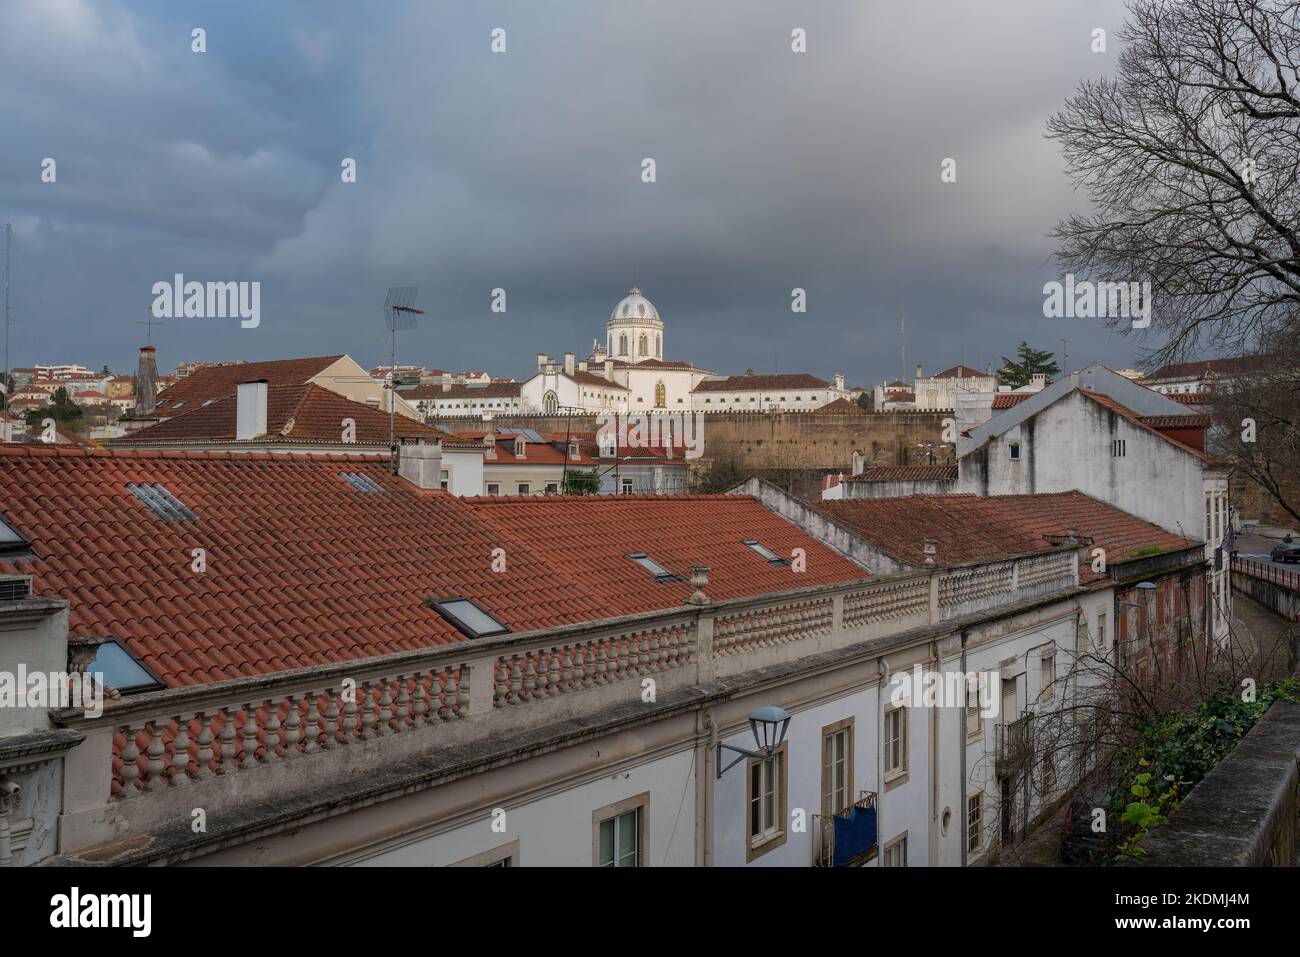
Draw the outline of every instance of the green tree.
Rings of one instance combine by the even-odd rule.
[[[36,430],[40,429],[42,421],[47,418],[53,419],[58,425],[71,426],[79,420],[82,414],[81,408],[71,401],[65,387],[60,387],[53,394],[49,403],[30,411],[26,414],[26,422],[29,429]]]
[[[1029,384],[1035,374],[1045,374],[1049,380],[1061,372],[1054,359],[1054,353],[1034,349],[1023,340],[1018,347],[1016,360],[1003,356],[1004,365],[999,374],[999,383],[1014,389]]]
[[[856,401],[859,407],[868,412],[874,411],[874,403],[872,393],[867,392],[863,392]]]
[[[563,493],[567,495],[591,495],[599,493],[600,483],[596,470],[586,471],[568,471],[565,475]]]

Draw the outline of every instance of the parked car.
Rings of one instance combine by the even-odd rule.
[[[1300,562],[1300,544],[1293,543],[1291,544],[1283,543],[1275,546],[1270,553],[1270,557],[1272,561],[1281,563],[1294,562]]]
[[[1068,803],[1062,824],[1062,833],[1059,849],[1063,863],[1078,866],[1093,866],[1113,854],[1118,833],[1119,819],[1112,820],[1113,787],[1107,783],[1084,783],[1077,787]],[[1098,808],[1105,811],[1105,830],[1094,831],[1094,822],[1099,820],[1095,812]]]

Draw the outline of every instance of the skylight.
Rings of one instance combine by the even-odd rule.
[[[127,489],[143,502],[159,517],[166,521],[197,521],[197,516],[172,495],[165,487],[158,483],[127,483]]]
[[[160,688],[164,685],[124,647],[118,641],[110,640],[98,646],[95,658],[86,669],[87,673],[94,675],[104,685],[124,693],[140,692]]]
[[[644,553],[637,552],[626,555],[660,581],[679,581],[684,579],[670,571]]]
[[[12,558],[29,555],[30,543],[0,515],[0,556]]]
[[[343,472],[339,475],[360,492],[374,494],[382,494],[385,489],[368,476],[360,473]]]
[[[771,550],[755,540],[744,540],[742,543],[769,562],[773,564],[786,564],[785,560]]]
[[[509,629],[469,599],[459,598],[449,598],[429,603],[441,616],[470,638],[490,637],[508,633]]]

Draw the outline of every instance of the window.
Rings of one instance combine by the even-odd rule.
[[[491,483],[487,483],[486,488],[486,494],[490,496],[500,496],[500,482],[493,482]]]
[[[455,867],[519,867],[519,841],[515,840],[472,856],[449,866]]]
[[[440,488],[444,490],[448,489],[449,483],[449,470],[443,468],[440,472]]]
[[[634,489],[634,480],[630,478],[621,478],[621,494],[632,494]]]
[[[441,616],[464,634],[471,638],[488,637],[508,633],[509,629],[469,599],[455,597],[428,602]]]
[[[822,728],[822,814],[827,817],[841,813],[853,803],[853,717]]]
[[[1048,654],[1042,654],[1040,661],[1041,668],[1040,679],[1040,701],[1050,701],[1054,698],[1055,666],[1055,655],[1054,651]]]
[[[96,675],[96,681],[102,682],[106,686],[124,694],[160,689],[164,686],[128,649],[117,641],[111,640],[97,646],[95,657],[86,668],[86,673]]]
[[[895,778],[905,774],[907,769],[907,757],[906,753],[907,739],[907,707],[897,707],[886,711],[884,721],[884,767],[886,779]]]
[[[745,540],[741,542],[770,563],[783,565],[786,564],[785,560],[771,550],[764,546],[756,540]]]
[[[597,867],[642,867],[642,822],[645,815],[642,806],[636,806],[626,811],[601,820],[598,825],[597,850]]]
[[[25,557],[30,556],[30,543],[0,515],[0,556],[8,558]]]
[[[128,483],[126,487],[152,511],[159,517],[170,522],[196,521],[197,517],[168,491],[165,487],[157,483]],[[377,485],[376,490],[382,491]]]
[[[1104,612],[1097,613],[1097,649],[1103,653],[1106,653],[1106,616]]]
[[[527,482],[517,483],[517,494],[521,496],[526,496],[531,494],[531,484]]]
[[[982,792],[968,797],[967,816],[967,849],[972,852],[981,850],[983,845],[983,810],[984,796]]]
[[[626,555],[660,581],[678,581],[682,580],[681,576],[676,575],[644,553],[636,552]]]
[[[545,493],[549,495],[559,494],[560,486],[558,482],[548,482],[545,486]]]
[[[1208,543],[1212,541],[1212,528],[1211,524],[1212,504],[1212,497],[1208,493],[1205,498],[1205,541]]]
[[[1112,457],[1126,457],[1126,440],[1122,439],[1113,439],[1111,445],[1111,451]]]
[[[886,845],[883,852],[883,866],[890,867],[907,867],[907,837],[905,833]]]
[[[966,720],[966,731],[968,738],[980,735],[982,728],[982,716],[978,696],[978,685],[968,684],[967,693]]]
[[[1010,448],[1010,459],[1014,461],[1021,459],[1021,447],[1019,443],[1011,443]]]
[[[1044,795],[1050,794],[1055,789],[1056,779],[1055,759],[1053,753],[1048,752],[1043,758],[1040,768],[1040,793]]]
[[[748,768],[749,838],[747,860],[751,860],[784,843],[786,835],[786,759],[788,752],[788,741],[770,756],[765,758],[750,759]]]

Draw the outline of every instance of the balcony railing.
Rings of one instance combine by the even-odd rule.
[[[997,735],[996,768],[999,775],[1026,767],[1032,759],[1033,749],[1034,715],[1026,711],[1018,720],[996,725]]]
[[[863,790],[859,800],[838,813],[828,816],[814,815],[813,865],[820,867],[858,867],[875,856],[878,846],[876,819],[876,793]]]
[[[316,787],[355,778],[355,767],[414,761],[433,753],[526,735],[540,727],[580,719],[644,698],[648,686],[660,700],[664,695],[908,630],[937,625],[995,604],[1008,605],[1077,586],[1077,562],[1074,552],[1033,556],[972,578],[975,566],[923,570],[849,584],[810,587],[753,599],[739,599],[472,641],[310,668],[109,699],[97,718],[66,710],[55,715],[57,723],[82,731],[79,806],[68,816],[69,849],[77,850],[76,817],[85,816],[85,836],[102,835],[106,813],[116,834],[140,833],[173,819],[179,807],[190,808],[201,792],[208,812],[279,799],[311,779]]]
[[[1231,570],[1235,572],[1274,583],[1282,586],[1292,591],[1300,592],[1300,574],[1294,571],[1283,569],[1271,564],[1243,558],[1237,557],[1231,560]]]

